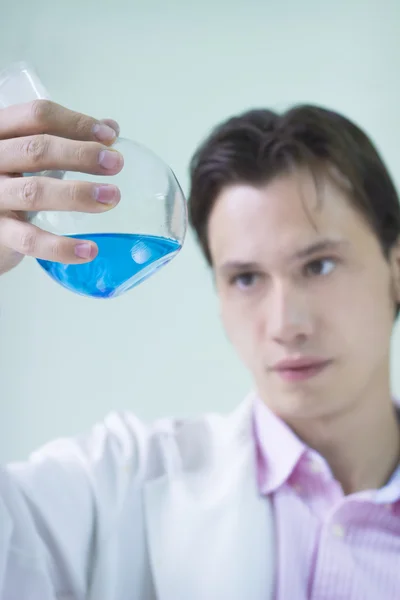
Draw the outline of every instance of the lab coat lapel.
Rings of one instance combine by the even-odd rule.
[[[0,582],[5,580],[5,570],[7,567],[9,558],[10,550],[10,545],[13,528],[12,522],[9,514],[7,510],[1,497],[0,498]]]
[[[231,417],[216,419],[209,418],[182,427],[182,431],[165,445],[164,454],[169,464],[167,474],[148,483],[145,489],[145,505],[150,556],[158,599],[163,600],[216,600],[271,599],[273,595],[274,553],[273,521],[270,501],[259,496],[256,481],[256,466],[251,417],[251,403],[247,400]],[[189,454],[189,465],[185,460]]]

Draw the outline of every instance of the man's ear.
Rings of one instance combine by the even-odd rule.
[[[400,236],[393,246],[390,252],[390,258],[389,256],[392,278],[392,287],[394,296],[394,300],[396,304],[400,305]]]

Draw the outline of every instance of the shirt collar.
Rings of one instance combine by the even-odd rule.
[[[258,481],[260,492],[266,494],[272,493],[287,481],[296,466],[307,451],[307,447],[280,418],[275,415],[262,401],[259,397],[254,396],[254,419],[253,423],[256,443],[258,467]]]
[[[261,494],[270,494],[286,483],[297,466],[304,461],[309,459],[318,460],[330,471],[326,461],[318,454],[306,446],[289,427],[286,423],[274,414],[255,393],[253,399],[253,425],[257,455],[258,471],[258,485]],[[400,501],[400,464],[386,485],[378,490],[373,490],[372,499],[377,503],[392,503]],[[397,413],[400,421],[400,402],[396,400]],[[360,496],[366,494],[370,496],[371,492],[361,492]]]

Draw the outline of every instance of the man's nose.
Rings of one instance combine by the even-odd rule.
[[[267,326],[269,335],[273,340],[282,345],[295,347],[303,344],[313,334],[313,322],[312,309],[310,301],[305,295],[304,290],[300,290],[292,284],[282,283],[277,283],[270,291],[266,306],[267,314]]]

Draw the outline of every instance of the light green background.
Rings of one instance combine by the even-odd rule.
[[[132,137],[152,147],[170,163],[187,190],[187,163],[196,145],[216,122],[235,112],[252,107],[266,106],[280,109],[296,102],[317,102],[344,112],[370,131],[399,183],[400,81],[400,3],[396,0],[358,0],[327,2],[319,0],[253,1],[201,1],[123,0],[17,1],[0,0],[0,68],[20,58],[33,62],[55,100],[98,117],[118,118],[124,137]],[[29,451],[56,435],[78,433],[111,410],[131,409],[144,419],[172,415],[188,415],[210,410],[226,411],[239,402],[251,384],[250,379],[231,351],[218,322],[218,308],[208,271],[190,235],[182,253],[169,267],[123,298],[107,302],[85,300],[56,286],[31,259],[0,280],[0,461],[24,457]],[[393,388],[400,395],[400,344],[394,340]]]

